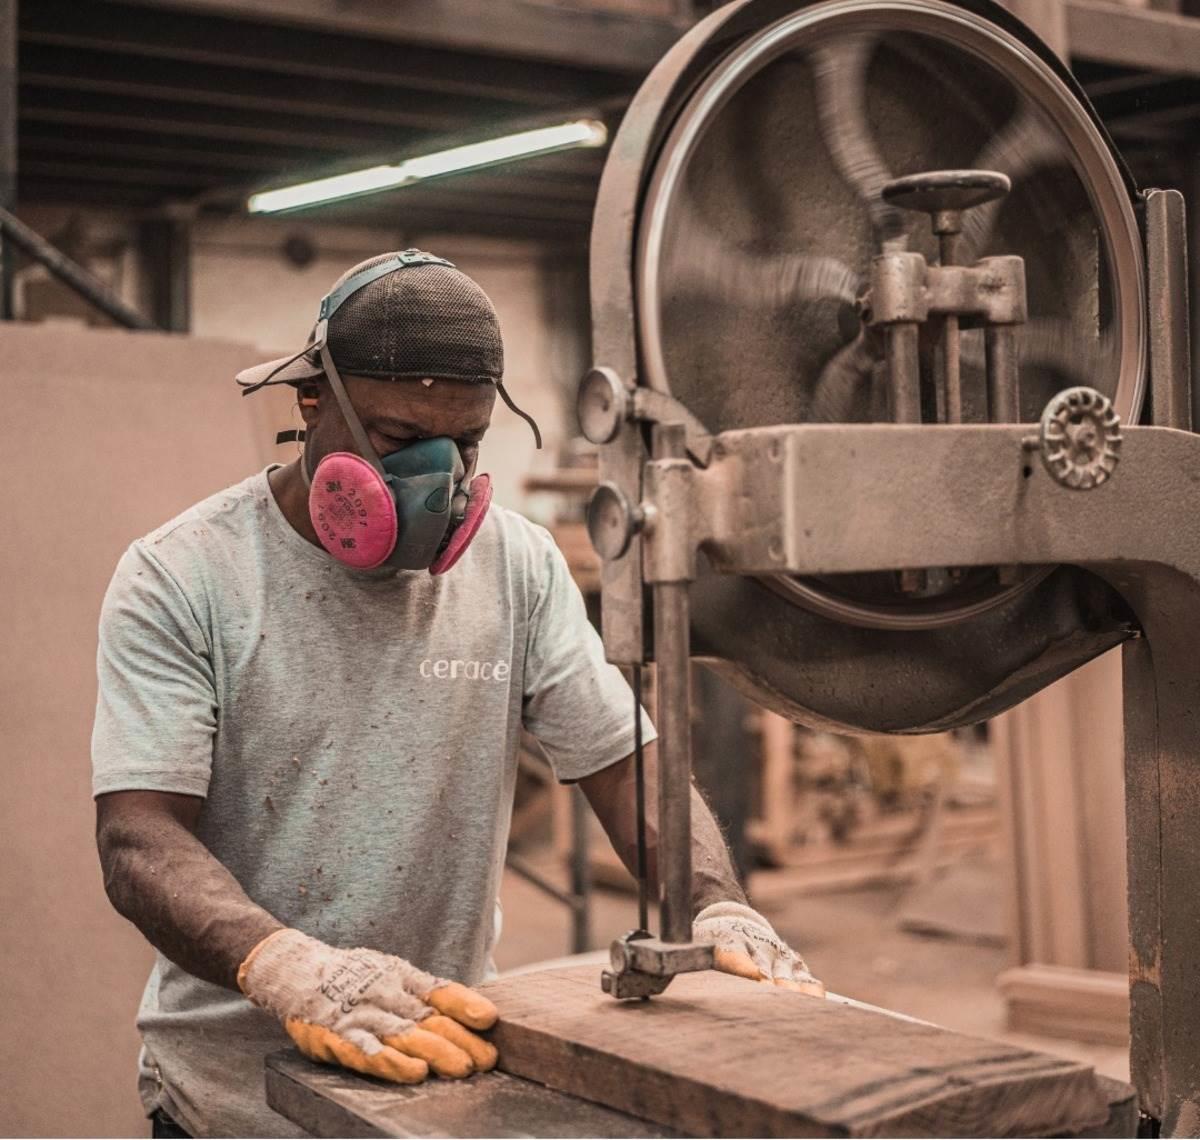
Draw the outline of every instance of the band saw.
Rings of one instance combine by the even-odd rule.
[[[601,483],[589,507],[589,534],[603,558],[603,636],[608,659],[635,670],[654,660],[658,686],[660,934],[639,930],[614,944],[603,988],[618,999],[660,994],[675,975],[708,967],[710,950],[690,943],[690,660],[698,657],[758,702],[810,727],[917,734],[971,724],[1001,712],[1110,648],[1124,646],[1133,1077],[1148,1126],[1183,1135],[1200,1131],[1200,1041],[1192,1030],[1200,989],[1200,847],[1196,841],[1200,676],[1192,647],[1200,631],[1200,529],[1194,521],[1200,445],[1192,433],[1183,200],[1175,191],[1139,190],[1070,72],[1025,26],[988,0],[747,0],[722,7],[683,38],[651,73],[626,114],[603,174],[590,248],[595,366],[578,389],[579,422],[600,451]]]
[[[930,733],[990,718],[1115,646],[1123,651],[1133,1077],[1144,1135],[1200,1135],[1200,1037],[1192,1030],[1200,992],[1200,782],[1194,778],[1200,735],[1200,529],[1194,521],[1200,450],[1192,425],[1183,199],[1175,191],[1139,190],[1069,70],[1022,24],[989,0],[733,0],[690,30],[651,72],[626,113],[603,173],[590,243],[594,365],[578,389],[580,427],[600,451],[600,484],[589,507],[589,533],[602,558],[603,638],[608,659],[630,669],[639,704],[643,666],[657,666],[659,932],[649,935],[644,861],[640,928],[614,943],[601,988],[588,965],[486,984],[503,1015],[494,1033],[503,1071],[416,1089],[383,1088],[283,1053],[267,1059],[268,1102],[316,1135],[822,1135],[1131,1135],[1132,1091],[1078,1063],[710,973],[711,949],[691,944],[690,661],[698,658],[758,702],[806,725],[845,731]]]

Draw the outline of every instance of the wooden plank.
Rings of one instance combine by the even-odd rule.
[[[677,1137],[680,1133],[507,1074],[495,1073],[471,1078],[468,1082],[433,1082],[415,1089],[385,1084],[335,1067],[313,1064],[291,1049],[268,1056],[265,1065],[266,1100],[274,1110],[317,1137],[469,1137],[487,1135],[554,1137]],[[1138,1121],[1136,1098],[1131,1085],[1098,1075],[1097,1082],[1109,1110],[1105,1123],[1085,1129],[1090,1138],[1134,1136]]]
[[[274,1110],[318,1137],[473,1137],[490,1136],[617,1137],[669,1137],[677,1134],[623,1114],[503,1073],[477,1075],[465,1081],[429,1081],[419,1086],[399,1086],[350,1073],[340,1068],[313,1064],[291,1049],[267,1057],[265,1074],[267,1102]]]
[[[1067,41],[1073,58],[1150,71],[1200,76],[1200,19],[1163,12],[1142,11],[1113,4],[1107,0],[1069,0],[1067,7]]]
[[[501,1009],[501,1021],[492,1033],[505,1071],[696,1136],[989,1136],[1052,1135],[1101,1127],[1109,1116],[1106,1100],[1090,1066],[861,1009],[820,1001],[716,973],[680,976],[665,994],[647,1003],[619,1003],[601,993],[594,967],[576,967],[492,982],[483,987]]]
[[[997,985],[1007,1004],[1009,1028],[1014,1031],[1059,1037],[1100,1044],[1129,1045],[1130,985],[1128,975],[1095,970],[1036,964],[1029,964],[1005,971],[997,979]]]

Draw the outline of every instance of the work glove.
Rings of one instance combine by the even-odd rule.
[[[780,938],[767,919],[747,905],[731,901],[710,904],[696,915],[693,925],[693,941],[714,945],[714,965],[720,971],[817,997],[825,997],[825,985],[812,975],[803,959]]]
[[[398,1083],[418,1083],[430,1072],[456,1079],[493,1068],[498,1058],[495,1047],[471,1031],[487,1029],[497,1021],[498,1011],[490,1000],[465,986],[430,975],[401,958],[369,949],[338,949],[291,928],[269,935],[252,950],[238,970],[237,984],[251,1001],[275,1014],[304,1056]]]

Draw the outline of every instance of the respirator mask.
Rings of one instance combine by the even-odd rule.
[[[419,251],[406,251],[350,275],[321,302],[318,321],[308,346],[275,371],[294,384],[286,369],[302,357],[320,365],[311,372],[324,375],[357,450],[326,454],[312,471],[307,454],[301,457],[300,469],[308,490],[308,511],[320,545],[337,561],[358,571],[382,568],[416,570],[428,568],[432,575],[444,574],[458,562],[483,524],[492,496],[490,476],[465,468],[457,443],[449,437],[421,438],[396,451],[379,457],[358,417],[328,345],[329,322],[341,305],[360,289],[383,276],[411,266],[438,265],[454,268],[450,262]],[[535,421],[513,404],[499,379],[494,382],[506,405],[530,424],[539,449],[542,441]],[[274,373],[248,383],[242,380],[246,394],[276,380]],[[276,441],[305,439],[302,431],[280,433]]]
[[[326,346],[321,345],[320,356],[332,390],[354,440],[358,452],[335,452],[325,456],[310,475],[307,455],[301,457],[301,471],[308,486],[308,509],[319,542],[332,557],[351,568],[429,569],[435,575],[446,572],[458,561],[482,524],[492,497],[490,476],[465,470],[457,444],[447,436],[422,439],[381,457],[376,454],[355,411]]]

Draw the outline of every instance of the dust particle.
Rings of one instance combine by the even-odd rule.
[[[333,900],[332,895],[326,893],[321,896],[323,901],[328,902],[332,902]]]
[[[327,778],[323,778],[319,780],[320,786],[325,786],[329,783]]]
[[[323,866],[317,866],[315,873],[319,876],[323,874]]]
[[[292,755],[291,762],[296,769],[299,770],[301,769],[301,764],[299,760],[298,755]]]
[[[271,795],[266,795],[264,799],[264,805],[268,812],[275,812],[275,807]]]

